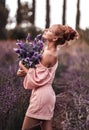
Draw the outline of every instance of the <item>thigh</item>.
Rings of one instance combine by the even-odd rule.
[[[53,130],[52,127],[52,120],[44,120],[42,124],[42,130]]]
[[[36,119],[25,116],[22,127],[22,130],[31,130],[29,129],[37,126],[40,126],[41,121],[38,119]]]

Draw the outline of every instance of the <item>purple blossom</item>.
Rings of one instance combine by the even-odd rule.
[[[20,53],[20,49],[16,48],[14,48],[14,50],[16,53]]]
[[[22,59],[22,62],[27,68],[32,67],[30,68],[35,67],[36,64],[38,64],[42,57],[43,44],[43,40],[41,39],[41,35],[40,34],[36,36],[34,40],[32,41],[34,42],[30,42],[30,36],[29,33],[26,39],[26,41],[24,44],[23,42],[18,40],[18,44],[17,42],[18,48],[15,48],[14,50],[18,55],[18,57],[21,61]]]
[[[26,38],[26,39],[27,44],[30,40],[30,35],[29,32]]]
[[[23,48],[23,44],[22,41],[18,40],[17,41],[17,45],[21,48]]]

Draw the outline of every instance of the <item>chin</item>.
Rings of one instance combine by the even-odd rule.
[[[47,38],[45,34],[44,35],[43,33],[42,38],[46,40]]]

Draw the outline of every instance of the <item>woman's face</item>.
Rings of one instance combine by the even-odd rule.
[[[55,28],[56,27],[52,26],[49,28],[45,29],[45,30],[42,37],[47,40],[53,41],[52,40],[56,37],[55,34]]]

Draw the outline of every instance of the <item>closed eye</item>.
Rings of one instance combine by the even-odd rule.
[[[49,31],[49,32],[53,32],[50,28]]]

